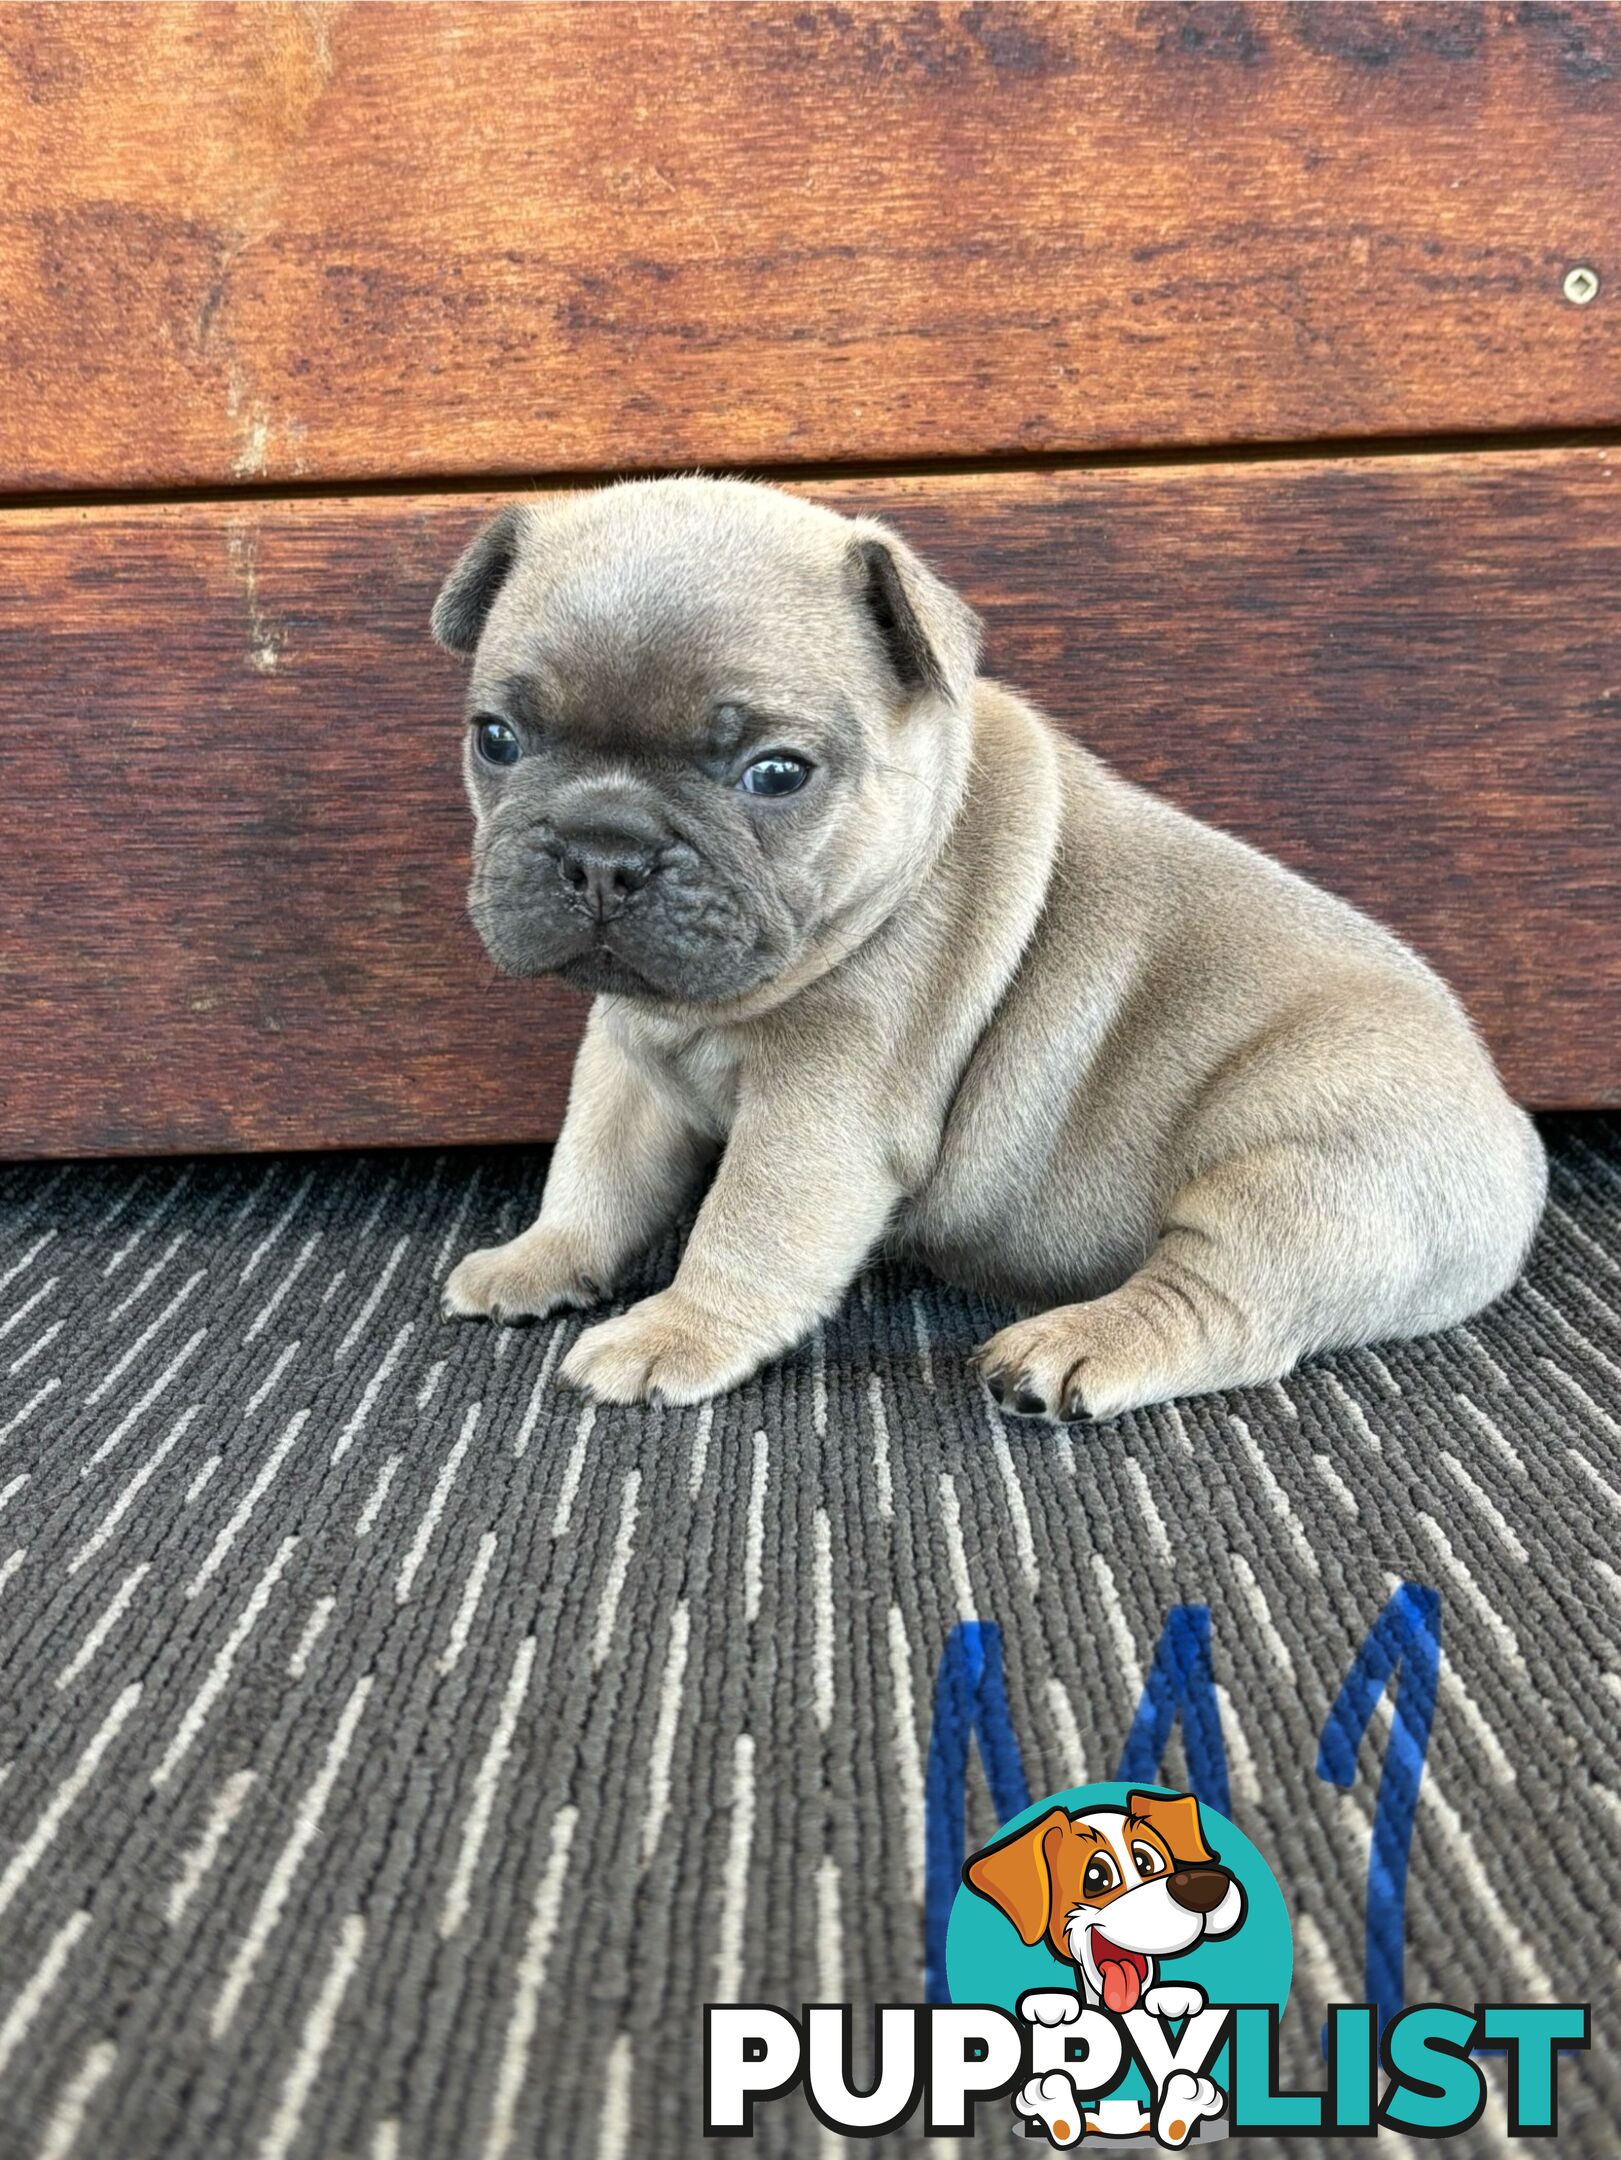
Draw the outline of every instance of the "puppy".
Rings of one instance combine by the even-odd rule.
[[[1161,2020],[1183,2020],[1206,2007],[1206,1996],[1195,1984],[1160,1981],[1160,1962],[1189,1952],[1207,1937],[1228,1937],[1242,1925],[1247,1910],[1242,1888],[1205,1841],[1198,1801],[1190,1795],[1131,1792],[1125,1807],[1100,1807],[1076,1816],[1059,1807],[972,1857],[963,1871],[966,1884],[1008,1916],[1027,1946],[1043,1941],[1074,1970],[1077,1992],[1038,1989],[1020,1997],[1020,2014],[1032,2023],[1058,2028],[1075,2023],[1084,2005],[1100,2006],[1123,2018],[1140,2007]],[[1152,2115],[1130,2099],[1084,2104],[1065,2070],[1050,2069],[1026,2082],[1015,2099],[1018,2112],[1042,2123],[1052,2144],[1068,2147],[1085,2135],[1134,2136],[1151,2127],[1162,2145],[1185,2145],[1202,2119],[1218,2114],[1226,2097],[1210,2078],[1175,2072],[1156,2096]]]
[[[1098,1808],[1076,1816],[1059,1807],[973,1857],[963,1871],[966,1884],[1009,1917],[1027,1946],[1046,1940],[1056,1956],[1074,1967],[1080,2002],[1097,2004],[1122,2017],[1142,2005],[1153,2015],[1181,2019],[1204,2005],[1202,1991],[1186,1984],[1159,1984],[1159,1961],[1192,1951],[1206,1936],[1227,1936],[1242,1924],[1246,1908],[1242,1888],[1207,1845],[1195,1797],[1133,1791],[1124,1808]]]
[[[1130,786],[977,669],[977,619],[892,531],[753,484],[680,477],[508,508],[466,549],[437,598],[432,625],[443,645],[471,657],[464,771],[475,822],[470,914],[498,968],[522,976],[550,971],[595,993],[539,1220],[510,1244],[469,1254],[446,1283],[446,1314],[512,1320],[596,1302],[709,1181],[671,1286],[581,1333],[562,1372],[599,1400],[692,1402],[735,1386],[814,1328],[880,1244],[1029,1311],[979,1352],[989,1388],[1013,1412],[1071,1419],[1277,1378],[1310,1352],[1440,1328],[1469,1316],[1512,1283],[1538,1221],[1546,1173],[1539,1143],[1447,988],[1390,933],[1259,854]]]

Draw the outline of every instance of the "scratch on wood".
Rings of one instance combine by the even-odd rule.
[[[244,518],[232,518],[226,526],[227,555],[245,596],[248,620],[247,665],[258,674],[276,673],[285,644],[285,633],[265,615],[260,602],[258,578],[258,533]]]
[[[232,461],[232,473],[240,479],[261,476],[267,471],[270,422],[268,410],[262,400],[249,396],[243,369],[233,357],[227,380],[226,411],[237,429],[238,445]]]
[[[335,73],[334,34],[339,16],[330,0],[293,0],[293,4],[268,6],[251,15],[234,107],[239,140],[228,195],[234,225],[196,319],[196,337],[200,352],[214,344],[229,356],[225,408],[236,439],[230,466],[235,479],[261,478],[269,471],[272,418],[268,403],[257,394],[252,365],[246,367],[237,351],[229,318],[232,281],[245,254],[276,239],[282,193],[305,150],[316,113]]]

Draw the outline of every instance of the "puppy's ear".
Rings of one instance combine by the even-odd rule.
[[[875,520],[862,519],[851,545],[849,565],[857,593],[901,687],[910,692],[928,691],[953,700],[965,698],[975,676],[981,627],[973,611],[900,539]]]
[[[1191,1795],[1170,1796],[1147,1792],[1132,1792],[1127,1799],[1127,1812],[1147,1822],[1163,1840],[1175,1860],[1182,1865],[1207,1865],[1215,1856],[1205,1842],[1197,1800]]]
[[[1012,1921],[1025,1945],[1034,1945],[1047,1933],[1053,1898],[1049,1844],[1055,1833],[1067,1833],[1070,1819],[1062,1808],[1055,1808],[1031,1825],[972,1857],[963,1873],[968,1886],[996,1906]]]
[[[460,556],[437,596],[431,616],[431,630],[436,640],[450,651],[467,655],[475,649],[490,608],[514,565],[526,515],[522,505],[512,505],[487,524]]]

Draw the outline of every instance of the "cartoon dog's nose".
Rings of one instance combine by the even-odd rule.
[[[1170,1875],[1167,1886],[1172,1900],[1185,1909],[1196,1913],[1209,1913],[1219,1905],[1225,1895],[1231,1878],[1226,1870],[1215,1867],[1176,1870]]]
[[[590,914],[602,923],[618,913],[627,899],[649,881],[657,864],[652,850],[633,835],[606,830],[586,830],[565,836],[558,856],[559,874]]]

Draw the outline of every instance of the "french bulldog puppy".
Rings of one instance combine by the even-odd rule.
[[[498,968],[518,976],[550,972],[595,993],[539,1220],[509,1244],[469,1254],[447,1280],[445,1313],[508,1320],[596,1303],[710,1180],[672,1284],[581,1333],[561,1371],[598,1400],[692,1402],[731,1388],[806,1337],[880,1245],[1029,1311],[978,1353],[990,1391],[1013,1412],[1070,1420],[1279,1377],[1311,1352],[1447,1327],[1494,1299],[1515,1280],[1545,1197],[1543,1150],[1450,992],[1395,936],[1258,853],[1130,786],[1006,689],[977,675],[977,619],[892,530],[759,485],[679,477],[509,507],[466,549],[437,598],[432,627],[443,645],[471,657],[464,773],[476,823],[470,914]]]

